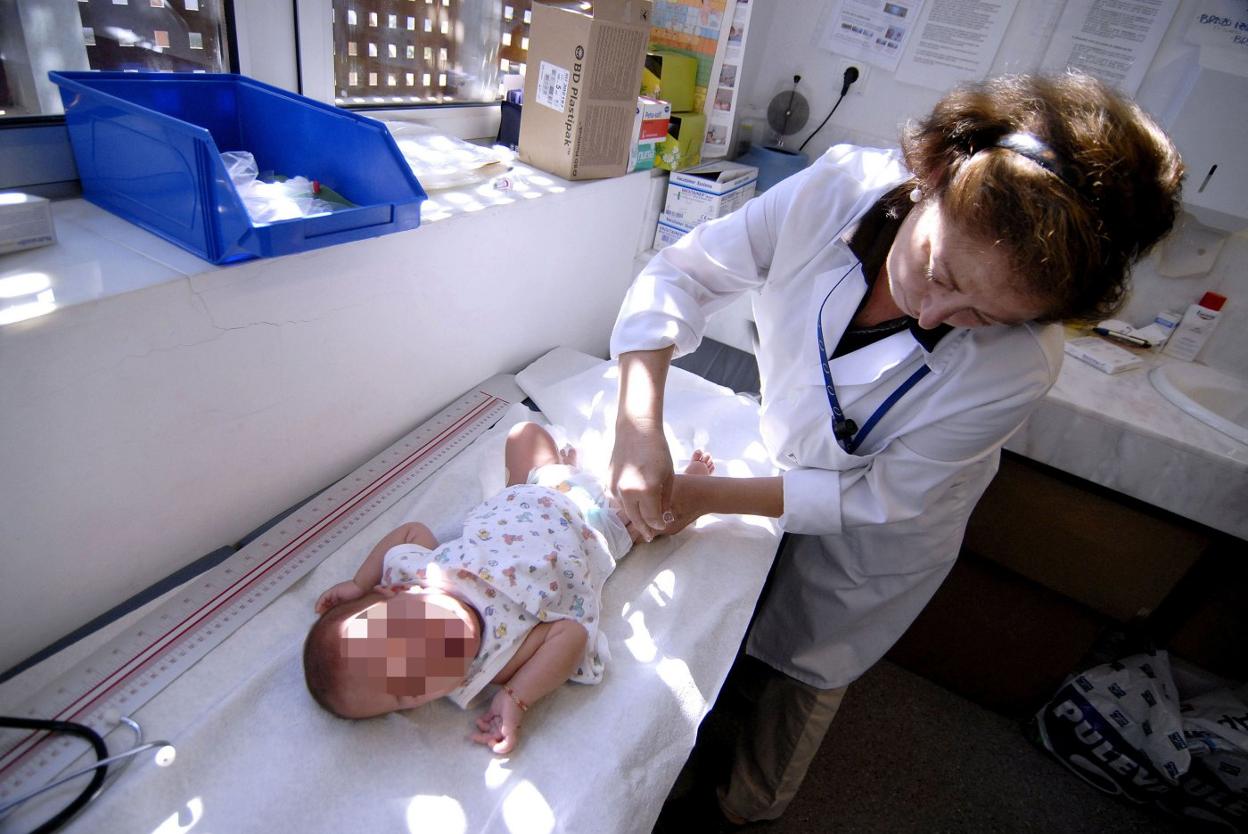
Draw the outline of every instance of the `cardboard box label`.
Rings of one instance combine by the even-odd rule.
[[[536,102],[561,113],[565,109],[571,74],[568,70],[545,61],[540,61],[536,94]]]
[[[656,232],[653,244],[653,248],[657,250],[664,248],[675,243],[687,234],[689,230],[677,226],[660,219],[656,225]]]

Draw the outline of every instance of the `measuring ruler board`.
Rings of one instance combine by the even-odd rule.
[[[41,690],[14,714],[18,716],[79,722],[105,735],[116,728],[117,717],[132,714],[372,520],[399,501],[500,420],[510,406],[525,397],[510,375],[499,375],[479,385],[355,471],[277,523],[226,560],[187,583],[155,609]],[[0,731],[0,802],[48,782],[85,752],[84,742],[67,734],[8,730]]]

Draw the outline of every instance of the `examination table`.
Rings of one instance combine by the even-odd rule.
[[[340,720],[318,709],[305,689],[301,665],[302,640],[314,619],[313,602],[325,588],[350,577],[377,539],[404,521],[422,520],[443,540],[459,535],[458,524],[472,505],[503,486],[503,444],[509,426],[528,418],[551,424],[558,441],[576,444],[584,467],[605,473],[614,423],[617,365],[560,347],[538,360],[515,377],[541,413],[513,404],[496,425],[453,457],[443,468],[355,535],[133,714],[150,738],[166,738],[178,749],[174,764],[159,769],[145,753],[68,826],[68,832],[408,831],[413,832],[648,832],[693,744],[698,724],[714,701],[743,637],[779,541],[774,519],[708,516],[679,534],[634,547],[606,583],[602,627],[610,645],[604,680],[598,686],[564,685],[529,711],[518,751],[503,758],[468,740],[480,708],[462,711],[443,699],[413,711],[361,721]],[[712,452],[719,475],[756,476],[775,473],[759,438],[756,402],[673,367],[666,395],[667,432],[678,471],[697,447]],[[139,610],[0,686],[0,712],[6,712],[143,614]],[[0,820],[0,832],[24,830],[56,809],[47,805]]]

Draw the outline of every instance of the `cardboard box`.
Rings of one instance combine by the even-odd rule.
[[[635,144],[630,154],[629,172],[634,172],[654,169],[655,165],[657,143],[653,142]]]
[[[691,230],[683,228],[668,221],[666,221],[661,215],[656,225],[656,230],[653,247],[656,250],[662,249],[674,243]]]
[[[16,192],[0,194],[0,254],[13,252],[53,244],[56,240],[49,200],[39,196]]]
[[[696,166],[701,160],[701,148],[705,137],[706,117],[703,113],[687,113],[673,113],[669,122],[668,135],[657,145],[655,166],[670,171],[676,171]]]
[[[644,96],[638,96],[634,124],[634,140],[630,150],[628,170],[633,171],[653,169],[657,143],[666,137],[672,108],[669,103]]]
[[[598,0],[587,13],[578,2],[533,3],[529,48],[518,153],[521,160],[565,179],[579,180],[616,176],[627,173],[638,90],[649,32],[652,7],[650,0]]]
[[[645,67],[641,80],[641,91],[643,95],[664,100],[670,103],[673,111],[686,112],[694,109],[697,68],[697,60],[694,56],[665,50],[656,50],[645,55]]]
[[[714,161],[685,171],[673,172],[670,176],[662,220],[676,227],[691,229],[707,220],[726,215],[740,207],[754,195],[758,172],[757,168],[728,161]]]

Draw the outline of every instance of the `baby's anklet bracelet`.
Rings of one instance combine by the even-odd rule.
[[[508,685],[503,685],[502,689],[510,698],[523,712],[527,712],[529,708],[529,705],[517,695],[513,689]]]

